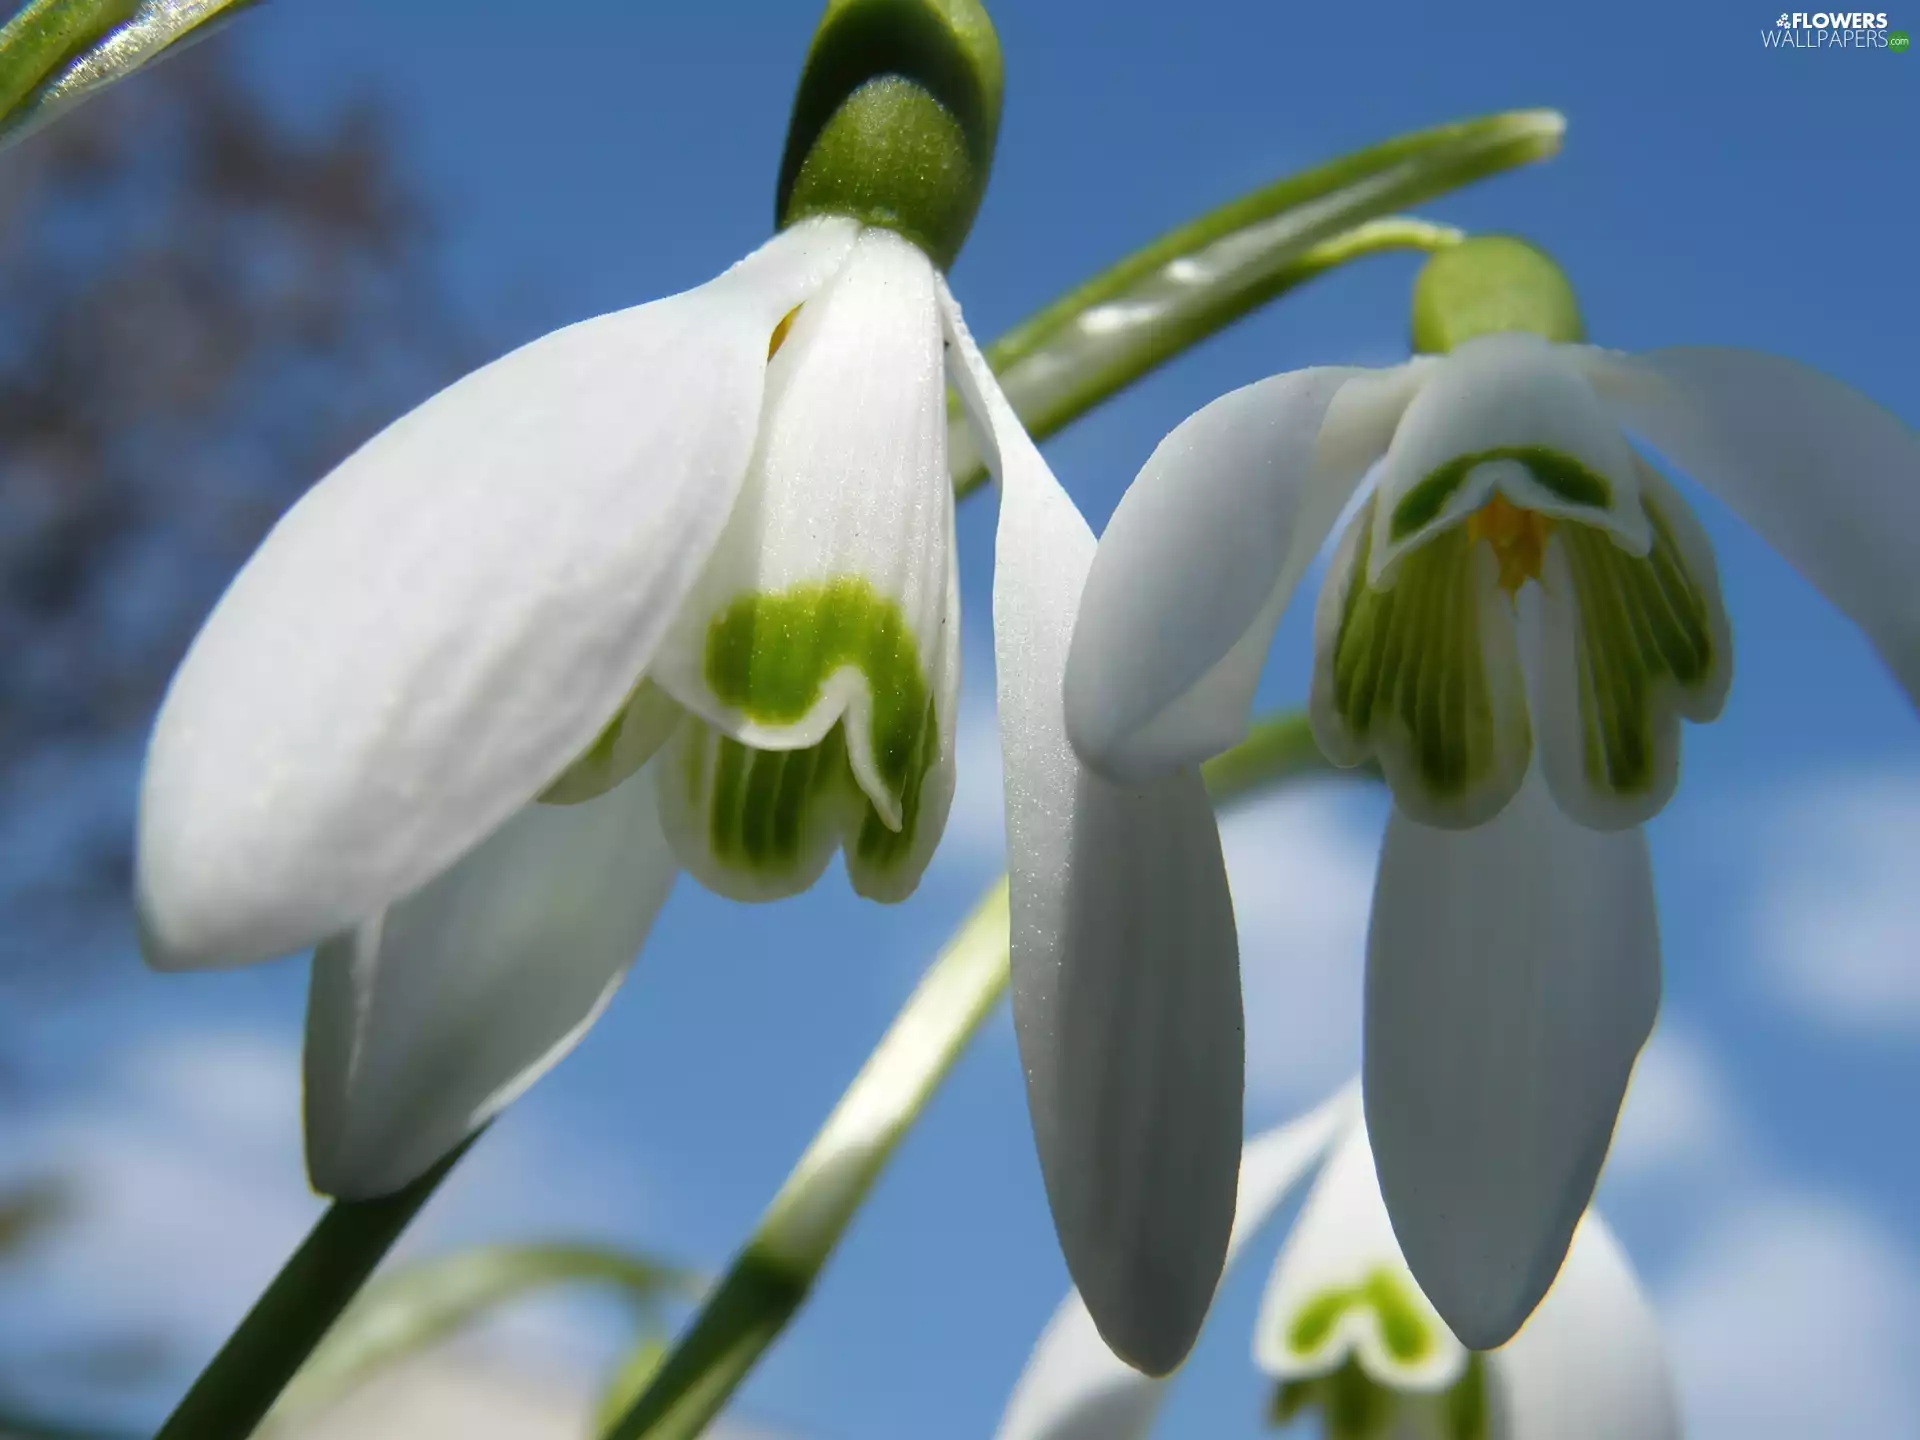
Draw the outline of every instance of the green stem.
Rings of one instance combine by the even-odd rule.
[[[156,1436],[156,1440],[243,1440],[252,1433],[280,1394],[408,1224],[478,1136],[474,1136],[405,1189],[377,1200],[333,1203],[194,1384]]]
[[[1008,885],[1003,876],[982,899],[927,972],[792,1172],[721,1283],[639,1396],[602,1426],[601,1440],[691,1440],[701,1434],[802,1306],[816,1278],[893,1153],[959,1057],[1006,993],[1009,983]],[[1258,722],[1246,742],[1206,766],[1206,783],[1217,802],[1230,803],[1290,779],[1327,770],[1304,716],[1283,716]]]
[[[1057,338],[1039,355],[1022,339],[1033,320],[987,348],[984,354],[1033,440],[1044,440],[1184,350],[1314,278],[1361,258],[1395,252],[1432,253],[1458,244],[1466,235],[1456,228],[1411,217],[1390,216],[1360,224],[1272,268],[1251,264],[1169,304],[1139,323],[1128,344],[1113,344],[1110,334],[1075,348],[1072,336]],[[950,402],[949,451],[956,498],[964,499],[982,486],[988,477],[971,433],[961,421],[956,405]],[[1259,237],[1234,235],[1218,243],[1218,248],[1253,247]],[[1204,265],[1204,252],[1189,263]]]

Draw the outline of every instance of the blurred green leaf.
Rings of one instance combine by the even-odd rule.
[[[1043,439],[1162,363],[1303,282],[1360,256],[1398,249],[1434,250],[1459,241],[1460,231],[1392,214],[1491,175],[1557,154],[1566,119],[1551,109],[1499,113],[1407,134],[1273,183],[1177,228],[1061,298],[994,342],[984,351],[1014,409],[1035,439]],[[977,449],[956,412],[949,424],[949,458],[957,494],[965,495],[985,479]]]
[[[100,89],[128,75],[177,46],[203,39],[232,15],[262,0],[33,0],[0,31],[0,148],[17,141]]]
[[[636,1345],[607,1384],[596,1412],[596,1434],[612,1426],[641,1395],[665,1359],[668,1350],[663,1338],[648,1337]]]
[[[132,1431],[120,1431],[62,1421],[11,1407],[0,1401],[0,1440],[136,1440]]]
[[[624,1250],[588,1245],[533,1245],[482,1246],[402,1267],[372,1281],[351,1304],[285,1390],[267,1419],[272,1428],[323,1410],[366,1381],[376,1371],[451,1336],[499,1306],[552,1286],[584,1283],[610,1286],[648,1313],[665,1300],[698,1298],[704,1282],[692,1273]]]

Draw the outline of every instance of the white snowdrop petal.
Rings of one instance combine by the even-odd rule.
[[[1020,426],[947,296],[954,378],[1002,488],[994,595],[996,674],[1006,781],[1014,1012],[1042,1172],[1066,1264],[1101,1335],[1118,1355],[1151,1375],[1168,1373],[1189,1351],[1211,1302],[1232,1229],[1240,1149],[1244,1048],[1234,920],[1213,812],[1197,773],[1180,772],[1140,789],[1122,789],[1094,775],[1077,759],[1065,733],[1061,688],[1071,624],[1095,549],[1092,534]]]
[[[651,775],[643,772],[598,799],[571,806],[530,805],[446,873],[349,934],[323,943],[314,957],[308,1018],[305,1097],[308,1168],[315,1189],[343,1199],[369,1199],[404,1187],[530,1086],[577,1043],[625,976],[671,886],[676,871],[657,819]]]
[[[1327,367],[1280,375],[1234,391],[1193,414],[1162,441],[1130,486],[1103,535],[1080,603],[1065,675],[1068,735],[1083,758],[1111,779],[1136,782],[1197,764],[1243,738],[1252,696],[1275,628],[1299,577],[1318,550],[1413,390],[1410,372]]]
[[[1680,347],[1631,356],[1596,350],[1581,352],[1592,382],[1623,423],[1723,501],[1863,631],[1915,705],[1920,707],[1920,587],[1913,584],[1913,557],[1920,548],[1920,434],[1851,388],[1796,362],[1760,352],[1715,347]]]
[[[575,325],[542,338],[467,376],[375,436],[291,509],[227,590],[176,675],[155,724],[141,797],[136,888],[149,960],[163,968],[243,962],[288,952],[354,925],[439,874],[538,792],[592,741],[630,693],[721,529],[754,444],[769,337],[779,319],[829,278],[853,242],[852,222],[820,221],[793,228],[711,283],[673,298]]]
[[[868,229],[834,283],[800,310],[772,362],[760,442],[726,531],[653,666],[654,679],[720,734],[762,753],[820,748],[838,726],[832,770],[849,770],[872,812],[825,801],[843,820],[857,887],[896,899],[912,891],[944,824],[957,708],[957,630],[952,493],[947,469],[945,387],[934,269],[922,251],[888,230]],[[690,867],[754,865],[749,849],[685,856]],[[730,884],[735,892],[782,888],[777,876],[747,873]],[[743,820],[749,829],[768,823],[748,796]]]
[[[1496,1440],[1680,1440],[1682,1430],[1677,1396],[1656,1319],[1618,1242],[1597,1213],[1589,1212],[1576,1230],[1564,1267],[1535,1314],[1511,1341],[1487,1357],[1490,1418]]]
[[[1148,1434],[1168,1381],[1147,1376],[1118,1358],[1102,1339],[1077,1292],[1069,1292],[1044,1331],[1010,1397],[996,1434],[998,1440],[1139,1440]],[[1242,1155],[1237,1210],[1226,1263],[1232,1265],[1358,1114],[1358,1087],[1350,1086],[1311,1112],[1248,1141]]]
[[[1493,1348],[1511,1338],[1550,1286],[1599,1173],[1635,1058],[1652,1028],[1660,997],[1660,964],[1649,859],[1639,830],[1597,832],[1577,825],[1557,809],[1536,769],[1504,812],[1480,829],[1444,832],[1393,814],[1383,849],[1368,944],[1363,1048],[1365,1108],[1382,1192],[1411,1272],[1454,1334],[1474,1349]]]

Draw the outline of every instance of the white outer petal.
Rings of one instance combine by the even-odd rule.
[[[1060,690],[1073,616],[1095,548],[1091,532],[1024,432],[946,296],[954,381],[974,418],[983,453],[1002,486],[994,594],[997,687],[1006,779],[1013,1007],[1038,1151],[1063,1255],[1101,1333],[1117,1354],[1149,1373],[1168,1373],[1189,1351],[1212,1301],[1232,1226],[1241,1137],[1244,1041],[1233,913],[1212,809],[1197,772],[1178,773],[1141,790],[1120,789],[1084,768],[1066,739]]]
[[[932,264],[921,250],[889,230],[863,230],[840,274],[799,315],[770,368],[763,421],[754,459],[719,544],[662,647],[653,671],[656,681],[712,726],[755,749],[796,749],[818,744],[845,715],[849,760],[862,788],[892,829],[900,824],[899,798],[880,780],[874,757],[870,677],[850,664],[825,677],[809,712],[795,719],[754,718],[714,693],[705,669],[709,628],[734,602],[750,594],[774,594],[835,579],[861,579],[899,607],[916,644],[922,682],[933,695],[943,667],[942,650],[959,615],[948,613],[955,506],[946,455],[947,426],[942,339]]]
[[[1370,1378],[1393,1389],[1437,1392],[1454,1384],[1466,1369],[1468,1354],[1420,1291],[1402,1257],[1380,1191],[1364,1122],[1351,1125],[1318,1177],[1276,1263],[1255,1329],[1255,1360],[1265,1372],[1281,1381],[1327,1375],[1355,1356]],[[1330,1290],[1353,1290],[1379,1271],[1394,1277],[1404,1298],[1433,1337],[1430,1354],[1412,1364],[1400,1361],[1385,1347],[1377,1314],[1369,1305],[1355,1304],[1342,1315],[1319,1347],[1302,1356],[1284,1342],[1302,1308]]]
[[[1232,392],[1196,412],[1161,441],[1121,500],[1103,536],[1081,599],[1066,671],[1068,735],[1081,757],[1111,779],[1136,782],[1199,763],[1244,738],[1252,696],[1275,628],[1298,580],[1328,535],[1369,464],[1381,453],[1425,370],[1409,366],[1378,372],[1352,367],[1317,368],[1279,375]]]
[[[1637,829],[1604,833],[1578,827],[1554,807],[1536,766],[1508,808],[1487,825],[1463,833],[1429,829],[1394,813],[1385,838],[1368,944],[1363,1049],[1366,1114],[1382,1189],[1403,1253],[1425,1293],[1457,1336],[1474,1349],[1489,1349],[1510,1339],[1550,1286],[1597,1179],[1634,1061],[1658,1013],[1661,980],[1651,874],[1644,838]]]
[[[1139,1440],[1147,1434],[1169,1381],[1144,1375],[1116,1357],[1101,1338],[1077,1292],[1070,1292],[1049,1322],[1012,1393],[996,1434],[998,1440]],[[1231,1266],[1358,1115],[1358,1087],[1350,1085],[1309,1113],[1247,1141],[1242,1155],[1237,1208],[1226,1261]]]
[[[1598,350],[1582,352],[1589,378],[1623,423],[1725,503],[1863,631],[1915,705],[1920,707],[1920,587],[1914,584],[1914,556],[1920,552],[1920,435],[1858,392],[1802,364],[1760,352],[1714,347],[1676,347],[1633,356]]]
[[[1619,1245],[1597,1213],[1589,1212],[1577,1229],[1562,1272],[1537,1311],[1511,1342],[1486,1357],[1492,1440],[1680,1440],[1682,1432],[1677,1398],[1656,1320]]]
[[[148,959],[165,968],[241,963],[295,950],[352,926],[435,877],[532,797],[593,740],[633,687],[720,531],[754,443],[771,328],[830,275],[852,245],[853,222],[823,221],[793,228],[714,281],[679,296],[574,325],[533,342],[455,383],[375,436],[290,510],[227,590],[174,678],[152,736],[141,800],[136,888]]]
[[[449,871],[350,935],[324,942],[314,956],[307,1026],[305,1099],[308,1169],[314,1189],[348,1200],[385,1195],[412,1181],[530,1086],[578,1042],[624,978],[670,888],[676,872],[656,815],[652,774],[644,770],[598,799],[572,806],[531,805]]]

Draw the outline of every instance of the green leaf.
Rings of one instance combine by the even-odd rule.
[[[647,1312],[665,1300],[697,1298],[703,1284],[690,1272],[623,1250],[593,1245],[531,1244],[476,1247],[399,1268],[367,1285],[308,1359],[268,1416],[268,1426],[281,1427],[325,1409],[384,1367],[451,1336],[499,1306],[552,1286],[586,1283],[612,1287]]]
[[[175,46],[204,39],[220,23],[260,0],[34,0],[0,31],[0,148],[9,145],[45,124],[72,105],[156,59]]]
[[[1258,307],[1322,272],[1365,255],[1400,249],[1431,251],[1459,242],[1460,231],[1391,214],[1487,176],[1557,154],[1565,127],[1564,117],[1551,109],[1500,113],[1408,134],[1274,183],[1174,230],[1045,308],[988,347],[986,354],[1017,414],[1036,440],[1052,434],[1128,384]],[[950,423],[949,454],[957,494],[965,495],[985,479],[977,449],[956,413]]]

